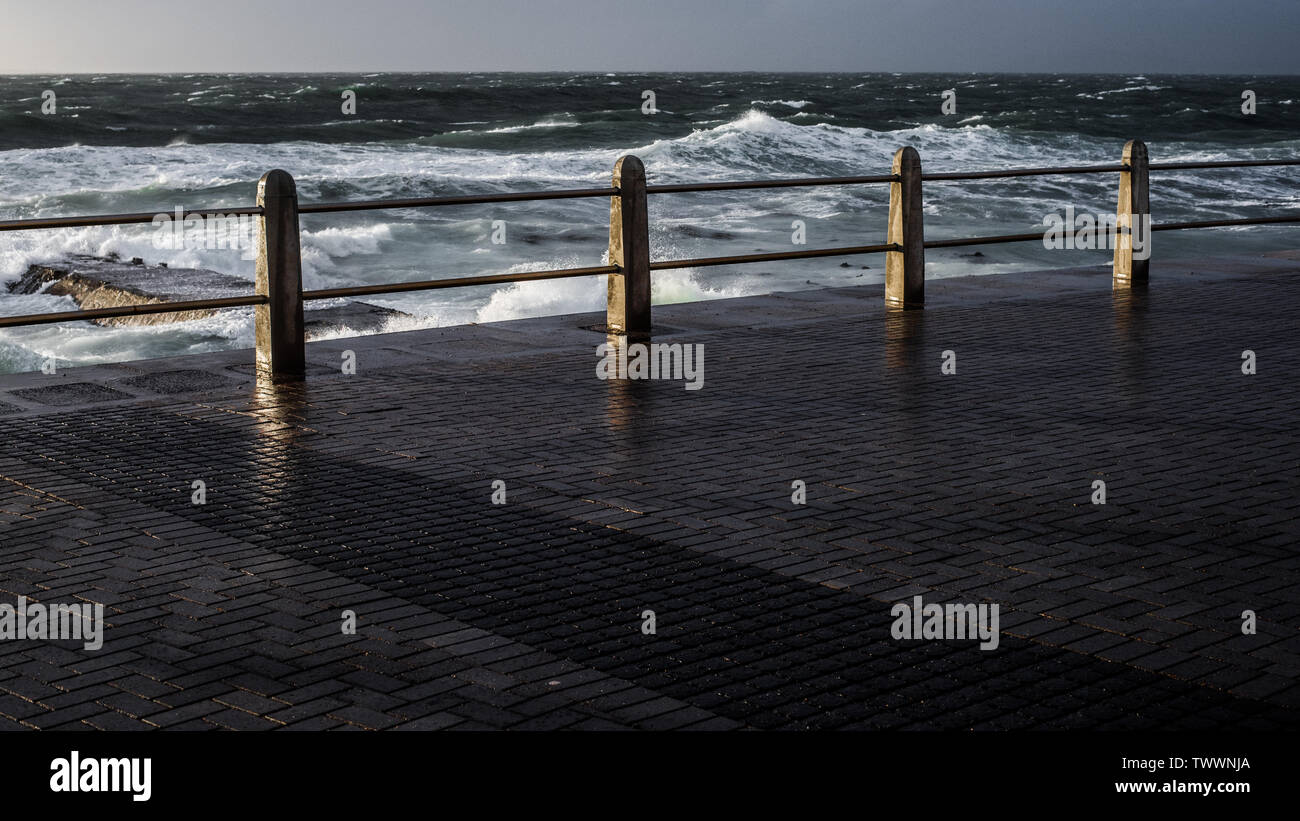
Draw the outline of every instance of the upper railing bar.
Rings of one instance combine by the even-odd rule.
[[[802,187],[888,183],[897,181],[897,175],[886,175],[822,178],[799,178],[706,183],[695,183],[648,185],[646,189],[647,194],[682,193],[789,187]]]
[[[178,214],[174,211],[167,212],[133,213],[127,214],[41,218],[0,221],[0,231],[5,231],[128,224],[151,223],[157,216],[162,215],[174,220]],[[226,208],[182,209],[179,214],[181,219],[191,216],[237,216],[241,215],[260,216],[263,210],[258,206],[241,206]]]
[[[501,194],[300,204],[298,213],[321,213],[586,198],[617,196],[618,188],[604,188],[552,190]],[[890,183],[899,181],[896,174],[871,176],[758,180],[710,183],[653,185],[646,188],[648,194],[683,193],[771,188]],[[0,221],[0,231],[6,231],[149,223],[162,213],[174,218],[175,212],[140,213],[41,218]],[[925,173],[921,179],[932,182],[1009,178],[1048,175],[1121,172],[1128,170],[1127,165],[1115,165],[1018,169],[991,171]],[[1300,160],[1242,160],[1232,161],[1151,163],[1149,169],[1166,171],[1216,168],[1288,166],[1300,166]],[[263,210],[256,205],[225,208],[183,209],[179,215],[181,219],[191,216],[260,216]]]
[[[991,179],[1047,175],[1124,172],[1130,169],[1126,164],[1117,165],[1013,169],[994,171],[960,172],[947,172],[927,173],[922,175],[923,181],[945,181]],[[1238,161],[1195,162],[1179,163],[1150,163],[1148,168],[1154,170],[1173,170],[1215,168],[1281,166],[1300,165],[1300,160],[1244,160]]]
[[[618,195],[618,189],[608,188],[551,190],[488,195],[377,200],[344,202],[299,204],[299,213],[320,213],[445,206],[567,199],[607,197]]]
[[[305,291],[301,295],[304,300],[314,300],[428,290],[551,279],[618,273],[619,266],[608,265],[581,268],[548,270],[492,275],[380,284]]]
[[[675,269],[799,259],[887,252],[900,250],[896,244],[887,243],[867,246],[857,246],[787,252],[782,252],[663,261],[649,263],[650,270],[670,270]]]

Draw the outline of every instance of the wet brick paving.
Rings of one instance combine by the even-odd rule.
[[[0,464],[0,592],[44,602],[98,601],[107,607],[104,648],[88,652],[76,641],[0,641],[0,724],[8,727],[233,729],[1234,728],[1300,727],[1300,615],[1295,546],[1300,515],[1300,391],[1293,360],[1295,275],[1161,283],[1130,297],[1091,292],[886,313],[868,288],[860,311],[794,323],[661,333],[659,341],[705,344],[704,389],[687,392],[681,382],[599,381],[592,344],[460,361],[421,355],[420,332],[393,338],[411,355],[347,376],[314,373],[300,386],[216,387],[180,398],[8,416]],[[919,595],[927,602],[999,603],[1000,646],[983,652],[976,641],[894,641],[891,607]],[[1257,352],[1258,374],[1241,374],[1242,350]],[[792,481],[807,482],[807,505],[791,503]],[[1107,482],[1107,504],[1091,504],[1093,480]],[[1258,633],[1241,632],[1242,610],[1257,612]],[[940,373],[942,351],[956,352],[957,374]],[[207,504],[191,504],[193,480],[206,482]],[[642,611],[655,611],[657,633],[642,634]],[[357,614],[354,636],[340,629],[345,609]],[[496,479],[506,482],[507,503],[491,503]]]

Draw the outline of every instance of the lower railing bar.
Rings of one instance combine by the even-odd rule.
[[[994,244],[1035,240],[1042,240],[1044,236],[1043,232],[970,238],[926,241],[923,246],[928,249],[933,248],[963,247],[973,245]]]
[[[1174,230],[1252,225],[1300,223],[1300,216],[1252,219],[1222,220],[1158,224],[1151,227],[1151,231]],[[1044,232],[971,238],[928,241],[924,243],[926,248],[941,248],[1040,240],[1044,238]]]
[[[306,291],[302,293],[303,300],[314,300],[428,290],[530,281],[618,273],[618,266],[596,266],[582,268],[550,270],[493,275],[381,284]]]
[[[111,308],[16,316],[0,317],[0,327],[8,327],[47,324],[68,321],[121,317],[150,314],[175,313],[198,310],[254,306],[266,303],[266,297],[258,295],[188,301],[141,304]]]
[[[1237,219],[1155,224],[1151,227],[1152,231],[1239,226],[1300,223],[1300,216],[1261,218],[1253,219]]]
[[[900,250],[896,244],[887,243],[877,245],[819,249],[801,251],[768,253],[733,256],[724,256],[693,259],[659,261],[650,263],[650,270],[662,270],[775,261],[889,252]]]

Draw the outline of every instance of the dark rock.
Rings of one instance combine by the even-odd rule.
[[[726,240],[735,239],[736,235],[728,232],[704,228],[689,224],[680,224],[673,228],[674,232],[680,234],[693,238]]]
[[[109,308],[137,304],[149,304],[248,295],[252,290],[251,283],[235,277],[204,269],[171,269],[134,263],[126,264],[115,258],[84,255],[72,255],[60,261],[32,264],[19,280],[9,285],[10,292],[21,294],[44,293],[71,296],[81,309]],[[153,314],[96,320],[103,325],[154,325],[199,318],[212,315],[212,309],[168,314]]]
[[[309,340],[342,327],[361,334],[377,333],[383,330],[387,321],[394,317],[410,315],[396,310],[361,302],[350,302],[345,305],[335,307],[304,311],[304,326]]]
[[[152,304],[250,295],[254,289],[253,284],[240,278],[205,269],[171,269],[164,265],[146,265],[138,257],[126,265],[114,254],[104,257],[76,254],[54,262],[32,264],[19,279],[8,286],[10,292],[20,294],[45,293],[70,296],[81,309],[113,308],[136,304]],[[366,303],[353,301],[340,306],[304,312],[308,340],[343,327],[363,334],[378,331],[389,317],[406,316],[403,312]],[[213,314],[219,309],[201,309],[174,313],[147,314],[93,320],[102,325],[155,325],[202,318]]]

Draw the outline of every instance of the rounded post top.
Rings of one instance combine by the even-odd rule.
[[[634,155],[625,155],[616,162],[613,175],[614,186],[622,188],[622,180],[645,179],[645,169],[641,160]]]
[[[894,156],[892,166],[892,173],[897,174],[901,173],[905,167],[910,170],[919,170],[920,166],[920,159],[919,154],[916,149],[910,146],[905,146],[898,149]]]
[[[1126,162],[1133,160],[1147,161],[1148,156],[1148,150],[1146,144],[1141,140],[1133,139],[1126,142],[1123,152],[1123,157]]]
[[[296,185],[294,179],[288,172],[278,169],[274,169],[264,174],[259,180],[257,198],[259,205],[267,198],[283,198],[287,197],[296,198]]]

